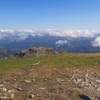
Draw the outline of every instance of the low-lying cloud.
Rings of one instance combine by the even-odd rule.
[[[71,44],[66,40],[60,40],[56,41],[55,45],[60,46],[62,46],[66,44]]]
[[[95,47],[100,47],[100,37],[98,37],[93,41],[91,43],[94,48]]]

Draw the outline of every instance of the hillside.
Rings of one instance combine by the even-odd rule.
[[[99,53],[91,54],[84,54],[66,53],[62,53],[60,54],[50,55],[38,57],[17,58],[11,59],[6,59],[0,60],[0,100],[100,100],[100,55]]]

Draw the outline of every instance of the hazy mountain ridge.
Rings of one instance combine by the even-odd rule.
[[[8,50],[0,49],[0,58],[2,58],[9,57],[15,53],[16,52]]]

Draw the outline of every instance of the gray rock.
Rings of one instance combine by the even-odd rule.
[[[2,89],[5,93],[7,90],[7,88],[3,87]]]
[[[15,82],[17,79],[14,79]]]
[[[13,92],[11,95],[11,99],[14,99],[15,94]]]
[[[8,93],[11,93],[16,91],[13,89],[9,90],[8,89]]]
[[[3,82],[5,85],[7,83],[4,79]]]
[[[7,90],[7,88],[3,87],[1,89],[0,87],[0,91],[6,92]]]
[[[31,93],[30,98],[34,98],[35,96],[36,95],[32,94]]]
[[[34,79],[32,79],[32,82],[36,82],[36,80]]]
[[[78,83],[82,81],[82,79],[76,78],[72,81],[76,82],[74,83]]]
[[[40,90],[45,90],[47,88],[43,87],[39,87]]]
[[[30,83],[32,81],[28,80],[25,80],[25,82]]]
[[[100,87],[96,90],[99,91],[100,91]]]
[[[87,77],[90,75],[86,74],[84,75]]]
[[[100,80],[96,80],[97,84],[100,84]]]
[[[22,88],[19,87],[18,90],[21,91],[22,91]]]
[[[5,96],[0,96],[0,100],[7,100],[7,97]]]

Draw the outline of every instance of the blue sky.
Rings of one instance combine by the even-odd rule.
[[[78,29],[83,30],[83,29],[94,30],[100,30],[100,0],[0,0],[0,29],[13,29],[17,30],[22,29],[34,29],[41,30],[50,29],[69,30],[74,29],[74,30]]]

